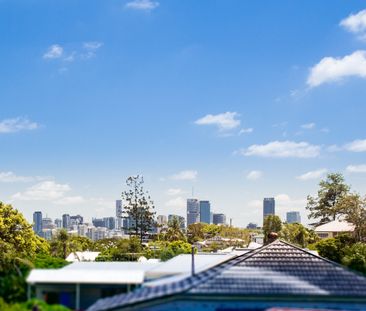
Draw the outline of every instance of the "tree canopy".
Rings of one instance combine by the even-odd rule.
[[[267,243],[268,241],[268,235],[273,232],[274,233],[278,233],[281,231],[282,227],[282,222],[279,216],[275,215],[269,215],[265,217],[263,225],[264,242]]]
[[[342,206],[338,204],[348,193],[351,188],[345,183],[343,175],[339,173],[329,173],[325,180],[321,180],[319,184],[319,189],[316,197],[308,196],[306,209],[310,212],[307,218],[316,220],[315,225],[320,225],[328,222],[334,220],[343,213]]]

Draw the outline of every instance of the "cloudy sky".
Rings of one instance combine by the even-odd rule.
[[[342,172],[355,190],[365,194],[366,186],[366,135],[365,126],[366,104],[366,4],[362,1],[267,1],[265,5],[260,1],[223,0],[213,1],[122,0],[90,1],[0,0],[0,29],[2,42],[0,52],[0,200],[11,203],[30,219],[33,211],[39,210],[52,217],[59,217],[62,213],[83,214],[88,220],[93,216],[114,215],[114,202],[124,188],[124,181],[129,175],[144,174],[146,186],[155,201],[158,214],[185,214],[185,201],[192,193],[199,198],[210,200],[214,211],[223,212],[238,226],[244,226],[251,221],[261,223],[263,197],[274,196],[280,216],[291,210],[300,210],[306,224],[304,208],[307,194],[315,194],[319,180],[331,171]]]

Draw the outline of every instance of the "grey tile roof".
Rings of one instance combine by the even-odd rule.
[[[302,295],[324,297],[366,297],[366,278],[350,271],[339,265],[282,241],[278,240],[268,245],[237,257],[198,274],[180,281],[149,288],[145,287],[128,294],[115,296],[97,301],[88,311],[95,311],[108,310],[141,302],[177,294],[192,295],[218,295],[265,296],[277,295],[295,296]]]

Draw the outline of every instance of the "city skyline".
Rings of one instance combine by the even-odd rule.
[[[0,176],[1,201],[10,203],[32,221],[33,212],[39,210],[53,218],[63,214],[82,215],[86,218],[115,215],[115,202],[125,188],[127,176],[141,174],[156,206],[157,214],[186,215],[186,201],[194,186],[195,196],[210,201],[217,211],[223,211],[235,226],[245,227],[249,222],[262,223],[262,198],[271,196],[276,199],[276,213],[284,220],[288,211],[299,211],[304,224],[309,223],[305,209],[307,195],[316,193],[319,181],[329,172],[341,172],[355,191],[361,192],[366,186],[366,135],[363,129],[366,65],[365,29],[352,26],[365,8],[364,3],[335,0],[331,11],[327,2],[313,1],[299,4],[289,1],[270,3],[234,1],[230,4],[225,1],[146,1],[157,5],[147,6],[131,6],[129,1],[103,2],[92,0],[86,10],[81,3],[69,0],[57,3],[2,0],[0,4],[0,27],[5,48],[0,51],[1,83],[0,141],[5,150],[1,155]]]

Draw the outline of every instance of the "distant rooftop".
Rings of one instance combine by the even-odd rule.
[[[354,231],[354,225],[347,222],[345,221],[335,220],[319,226],[318,226],[313,230],[316,232],[350,232]]]

